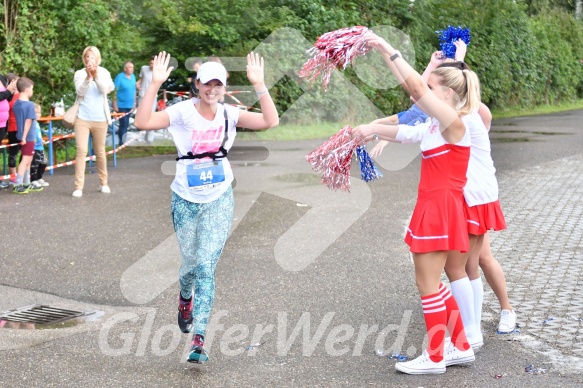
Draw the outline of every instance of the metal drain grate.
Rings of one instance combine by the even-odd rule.
[[[85,315],[84,312],[69,310],[59,308],[45,305],[31,305],[24,307],[7,311],[0,314],[0,320],[25,323],[30,323],[46,325],[52,325]]]

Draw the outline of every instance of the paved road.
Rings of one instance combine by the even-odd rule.
[[[0,209],[3,219],[0,273],[0,312],[37,303],[81,311],[95,311],[93,320],[75,321],[64,327],[36,330],[0,328],[0,348],[4,357],[0,367],[0,386],[69,386],[81,384],[100,386],[497,386],[574,387],[583,385],[583,336],[581,284],[583,161],[583,110],[545,116],[495,121],[491,136],[508,230],[493,235],[493,250],[506,272],[510,296],[522,326],[516,335],[495,335],[499,305],[487,287],[483,326],[486,344],[472,366],[452,367],[442,376],[407,376],[396,372],[388,355],[394,350],[415,357],[421,350],[425,329],[411,262],[401,235],[414,204],[419,173],[419,158],[400,165],[390,158],[398,149],[379,162],[386,176],[368,185],[354,177],[351,194],[328,192],[303,158],[323,140],[287,143],[269,142],[243,142],[235,162],[236,221],[217,270],[217,294],[209,336],[212,360],[205,366],[184,363],[189,337],[180,333],[175,325],[178,257],[169,213],[171,156],[120,161],[119,167],[110,168],[111,195],[99,194],[96,173],[88,174],[83,199],[72,198],[73,168],[62,169],[46,179],[52,185],[44,192],[21,196],[0,191]],[[523,372],[528,364],[545,370],[544,375]]]

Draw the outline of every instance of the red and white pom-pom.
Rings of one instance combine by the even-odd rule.
[[[335,190],[350,191],[350,172],[352,157],[358,144],[356,140],[352,138],[351,132],[352,128],[350,126],[346,126],[318,148],[306,156],[306,160],[311,164],[313,170],[318,172],[322,170],[322,182],[330,189]]]
[[[359,26],[354,26],[326,33],[319,37],[314,46],[308,52],[312,57],[303,66],[299,73],[300,78],[307,78],[311,85],[320,74],[322,79],[322,84],[326,90],[329,83],[331,74],[334,69],[340,67],[344,70],[358,55],[364,55],[370,50],[363,38],[368,29],[367,27]]]

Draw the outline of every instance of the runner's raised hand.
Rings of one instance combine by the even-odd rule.
[[[168,78],[170,74],[174,67],[168,66],[170,61],[171,55],[163,51],[154,57],[152,69],[152,83],[161,84],[165,82]]]

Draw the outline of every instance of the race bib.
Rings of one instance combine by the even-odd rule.
[[[212,161],[195,164],[186,165],[187,172],[187,176],[189,188],[195,190],[207,188],[218,184],[225,181],[225,175],[222,160],[215,161]]]

